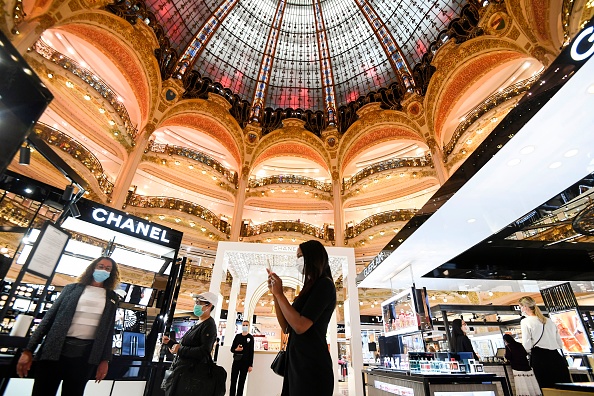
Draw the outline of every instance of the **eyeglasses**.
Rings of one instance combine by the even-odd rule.
[[[207,306],[210,304],[208,301],[201,300],[197,299],[194,299],[195,303],[200,305]]]

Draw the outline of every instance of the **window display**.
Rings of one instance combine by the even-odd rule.
[[[426,298],[427,295],[425,289],[416,289],[412,288],[404,291],[382,303],[382,312],[385,332],[385,336],[388,336],[413,332],[420,330],[427,330],[432,328],[429,308]]]
[[[145,287],[133,284],[121,283],[119,287],[125,294],[121,301],[136,305],[145,306],[150,305],[150,301],[153,293],[153,288]]]

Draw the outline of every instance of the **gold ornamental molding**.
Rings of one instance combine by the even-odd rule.
[[[433,62],[437,69],[431,79],[427,92],[424,105],[426,112],[428,127],[433,133],[437,141],[441,142],[439,131],[436,130],[437,109],[443,110],[444,102],[448,108],[444,111],[449,112],[449,108],[455,99],[461,96],[460,92],[447,92],[457,76],[459,83],[464,86],[458,89],[468,90],[471,85],[466,79],[470,78],[474,81],[488,73],[503,62],[522,57],[532,57],[526,51],[515,43],[508,39],[488,36],[481,36],[458,45],[451,41],[445,44],[437,53]]]
[[[288,154],[297,156],[309,159],[317,163],[325,169],[329,171],[331,167],[331,163],[330,156],[321,139],[306,130],[301,126],[295,125],[291,123],[291,119],[282,121],[286,125],[289,120],[289,125],[273,131],[261,138],[252,155],[251,171],[260,163],[267,159]],[[299,120],[294,120],[297,121],[304,123]]]
[[[73,34],[80,38],[99,50],[105,56],[110,59],[133,90],[140,107],[142,119],[138,126],[143,125],[151,119],[159,103],[161,80],[159,68],[153,52],[158,46],[155,36],[151,29],[143,23],[132,25],[126,21],[110,13],[100,10],[86,10],[59,20],[54,27]]]
[[[216,94],[209,93],[209,99],[205,100],[201,99],[187,99],[181,100],[166,110],[163,114],[156,126],[156,129],[167,127],[183,126],[191,128],[208,135],[214,139],[219,141],[231,153],[238,164],[241,164],[245,154],[245,149],[243,139],[243,132],[237,122],[229,112],[227,107],[222,105],[218,98],[212,99]]]

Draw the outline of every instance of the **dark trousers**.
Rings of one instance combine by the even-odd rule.
[[[246,379],[248,372],[249,364],[245,363],[241,361],[234,361],[232,365],[231,378],[231,383],[230,396],[242,396]]]
[[[88,353],[84,356],[76,358],[67,358],[62,356],[59,361],[54,361],[44,360],[36,362],[36,372],[32,396],[55,396],[61,382],[63,380],[61,396],[83,396],[86,384],[89,379],[94,376],[97,366],[88,363]]]

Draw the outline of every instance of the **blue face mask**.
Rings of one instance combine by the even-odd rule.
[[[198,304],[195,304],[194,309],[194,314],[198,317],[202,316],[203,312],[204,314],[203,310],[202,305]]]
[[[108,279],[110,276],[110,272],[103,270],[99,270],[95,269],[93,273],[93,277],[96,282],[101,283]]]

